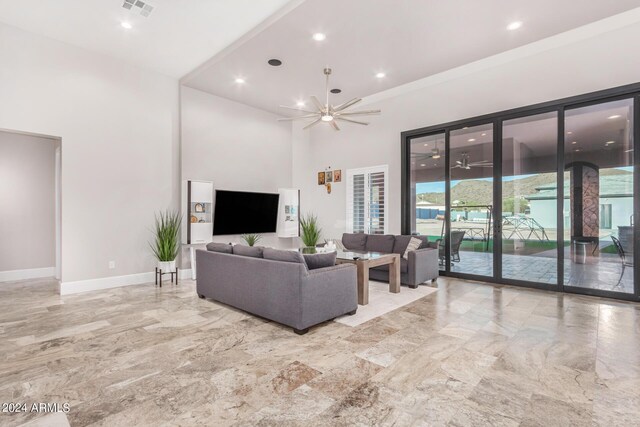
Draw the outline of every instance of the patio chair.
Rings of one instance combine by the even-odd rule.
[[[461,230],[451,231],[451,263],[453,266],[454,262],[460,262],[460,257],[459,250],[465,234],[465,231]],[[437,240],[438,245],[440,265],[444,265],[446,260],[445,259],[445,244],[443,238]]]
[[[622,266],[621,274],[617,283],[615,286],[618,287],[620,284],[624,274],[626,266],[633,267],[633,259],[629,260],[621,243],[619,239],[614,236],[610,236],[613,242],[617,252],[621,260]]]

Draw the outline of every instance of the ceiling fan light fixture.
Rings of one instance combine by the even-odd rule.
[[[433,159],[437,159],[441,158],[441,155],[438,153],[437,153],[433,155],[432,158]]]
[[[323,115],[321,118],[321,120],[325,122],[330,122],[334,120],[333,116],[329,115]]]

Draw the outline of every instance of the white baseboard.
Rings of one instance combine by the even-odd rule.
[[[0,282],[14,281],[31,279],[49,277],[55,277],[56,271],[56,267],[48,267],[44,268],[28,269],[20,270],[4,271],[0,271]]]
[[[60,283],[59,291],[60,295],[65,295],[106,289],[154,282],[154,272],[150,272],[119,276],[115,276],[103,278]]]
[[[120,276],[114,276],[105,278],[93,279],[70,282],[64,282],[60,283],[59,290],[59,295],[66,295],[126,286],[155,283],[155,272],[149,272]],[[191,269],[179,269],[179,279],[191,279]]]

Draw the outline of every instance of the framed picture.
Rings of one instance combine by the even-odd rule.
[[[325,174],[325,182],[328,183],[333,182],[333,172],[331,171],[326,171]]]
[[[318,185],[325,185],[325,172],[318,172]]]
[[[341,170],[335,170],[333,173],[333,181],[336,182],[341,182]]]
[[[291,205],[290,213],[292,214],[296,214],[297,209],[295,205]]]
[[[289,214],[290,212],[290,205],[285,205],[285,214]]]
[[[204,204],[200,203],[196,203],[194,207],[194,211],[197,213],[203,213],[205,210]]]

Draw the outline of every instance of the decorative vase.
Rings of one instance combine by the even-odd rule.
[[[306,247],[302,248],[302,253],[305,254],[313,254],[317,253],[317,251],[316,247],[312,247],[314,246],[310,247]]]
[[[157,264],[158,269],[163,271],[164,272],[174,272],[176,268],[176,261],[174,260],[172,261],[158,261],[158,266]]]

